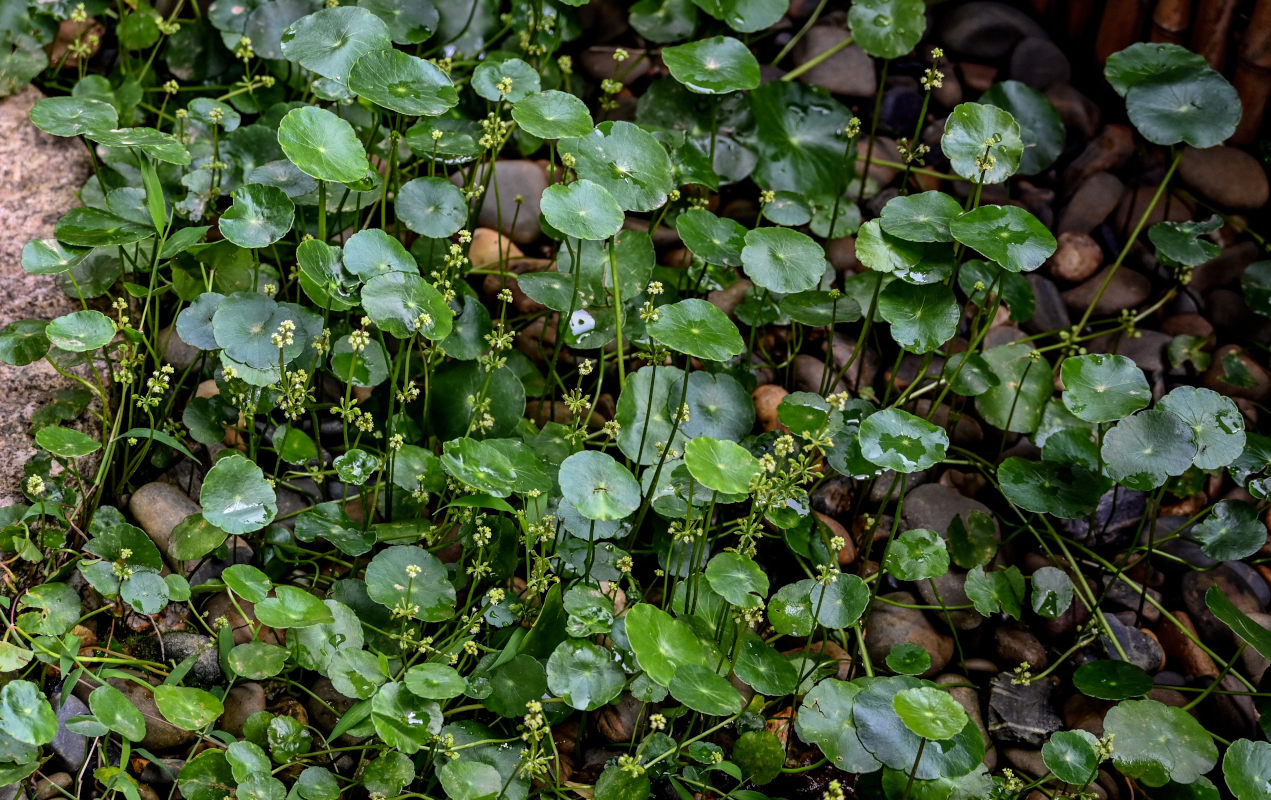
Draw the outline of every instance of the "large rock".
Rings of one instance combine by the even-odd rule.
[[[1270,187],[1266,172],[1257,159],[1242,150],[1232,147],[1219,146],[1201,150],[1189,146],[1184,152],[1179,168],[1179,173],[1184,182],[1202,197],[1219,206],[1237,209],[1255,209],[1267,204]]]
[[[985,514],[992,520],[996,532],[997,522],[989,508],[980,502],[962,495],[954,488],[936,483],[928,483],[907,492],[902,513],[902,530],[925,528],[944,536],[955,515],[962,517],[964,522],[971,513],[977,511]]]
[[[991,681],[988,722],[989,733],[996,741],[1026,744],[1038,746],[1044,743],[1052,733],[1063,727],[1063,721],[1051,707],[1051,696],[1054,686],[1049,679],[1037,680],[1027,684],[1014,684],[1012,673],[1002,672]]]
[[[1020,81],[1037,90],[1042,91],[1057,83],[1067,83],[1071,77],[1071,67],[1067,58],[1062,49],[1048,38],[1038,37],[1029,37],[1020,42],[1011,55],[1009,74],[1012,79]]]
[[[6,188],[0,195],[0,275],[0,328],[23,318],[50,319],[79,309],[48,276],[29,275],[21,269],[21,248],[31,239],[52,237],[55,223],[65,211],[79,204],[74,196],[92,170],[86,148],[74,140],[46,135],[28,122],[29,109],[44,95],[32,86],[0,103],[0,184]],[[0,364],[0,443],[6,456],[0,466],[0,506],[21,501],[20,484],[24,463],[34,452],[29,431],[31,417],[54,391],[74,387],[45,361],[18,368]],[[93,471],[80,461],[81,471]]]

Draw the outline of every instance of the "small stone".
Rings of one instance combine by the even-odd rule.
[[[1163,648],[1155,636],[1148,632],[1123,623],[1113,614],[1105,614],[1109,629],[1116,638],[1125,654],[1124,660],[1120,652],[1106,633],[1100,637],[1105,656],[1110,659],[1127,661],[1150,673],[1154,673],[1163,668],[1165,659]]]
[[[714,290],[709,292],[706,299],[726,314],[732,316],[736,309],[744,299],[746,293],[753,285],[748,279],[740,278],[724,289]]]
[[[486,267],[523,256],[521,249],[512,241],[495,230],[490,228],[478,227],[472,233],[472,239],[469,251],[469,260],[474,268]]]
[[[77,696],[71,694],[65,698],[64,704],[58,699],[54,699],[58,729],[50,748],[54,752],[64,768],[72,772],[77,772],[84,764],[87,758],[88,739],[85,735],[71,731],[66,726],[67,720],[79,716],[87,715],[91,713],[87,704]]]
[[[1157,193],[1159,186],[1141,186],[1125,194],[1122,199],[1112,218],[1113,226],[1119,230],[1130,230],[1146,214],[1145,230],[1162,221],[1186,221],[1191,219],[1192,211],[1171,192],[1165,193],[1148,214],[1148,209]]]
[[[865,387],[872,386],[877,375],[879,362],[878,354],[867,347],[860,356],[853,358],[856,346],[855,339],[836,333],[829,348],[832,353],[833,366],[837,373],[847,369],[843,379],[852,390],[859,391]]]
[[[1255,360],[1246,350],[1234,344],[1224,346],[1215,352],[1210,366],[1203,377],[1203,383],[1206,388],[1235,397],[1260,402],[1271,396],[1271,374]]]
[[[1099,129],[1101,115],[1099,107],[1088,97],[1066,82],[1057,82],[1048,87],[1044,93],[1058,112],[1066,128],[1086,139],[1093,137]]]
[[[1097,547],[1122,548],[1132,543],[1146,506],[1146,493],[1118,487],[1110,490],[1100,497],[1094,515],[1094,526],[1095,536],[1091,536],[1091,521],[1089,516],[1073,519],[1061,519],[1056,521],[1061,531],[1079,542]]]
[[[1231,245],[1223,249],[1218,256],[1195,267],[1192,272],[1191,279],[1188,285],[1193,292],[1205,293],[1213,289],[1238,282],[1248,266],[1260,256],[1260,248],[1253,242],[1246,241]]]
[[[924,94],[919,90],[916,82],[907,82],[903,85],[893,85],[885,90],[880,109],[880,124],[900,136],[911,137],[922,112]]]
[[[973,683],[967,676],[951,673],[945,673],[933,679],[936,684],[949,687],[946,691],[961,705],[980,731],[986,748],[992,749],[992,743],[983,719],[979,697],[975,689],[967,685]]]
[[[1069,187],[1079,186],[1088,178],[1096,173],[1116,170],[1125,164],[1134,152],[1135,143],[1134,132],[1126,125],[1112,124],[1104,127],[1097,137],[1090,141],[1080,155],[1064,171],[1064,182]]]
[[[932,663],[923,676],[928,677],[939,673],[953,657],[954,645],[952,638],[938,631],[932,624],[922,610],[903,607],[884,602],[888,600],[908,604],[917,604],[914,596],[907,592],[895,592],[881,595],[868,614],[865,626],[866,648],[873,663],[883,663],[894,646],[906,642],[918,645],[928,652]]]
[[[495,166],[495,179],[490,181],[479,212],[478,222],[481,226],[499,230],[519,244],[532,243],[540,234],[540,197],[549,184],[546,168],[538,162],[529,160],[499,160]],[[465,175],[457,171],[451,177],[452,184],[463,185]],[[484,166],[477,176],[476,184],[481,185],[485,180]],[[518,196],[522,202],[517,204]]]
[[[793,367],[794,377],[796,388],[800,391],[822,394],[821,386],[823,380],[832,380],[837,372],[827,365],[823,360],[807,354],[799,354],[794,358]],[[828,394],[846,391],[848,387],[845,381],[841,380],[829,387]]]
[[[1216,663],[1201,647],[1197,641],[1199,637],[1190,617],[1185,611],[1177,610],[1172,613],[1177,624],[1162,625],[1159,635],[1162,647],[1169,664],[1187,677],[1216,677],[1221,673]],[[1187,635],[1179,626],[1186,629]]]
[[[1071,327],[1072,321],[1059,289],[1054,282],[1036,272],[1026,275],[1034,295],[1034,309],[1032,317],[1022,324],[1030,332],[1038,333],[1055,331]]]
[[[1266,172],[1257,158],[1240,149],[1224,145],[1203,149],[1185,148],[1178,170],[1182,180],[1200,196],[1218,206],[1235,209],[1256,209],[1265,205],[1271,192]]]
[[[1051,696],[1054,686],[1047,678],[1020,685],[1012,683],[1013,673],[1001,672],[991,682],[989,705],[988,726],[991,737],[1000,742],[1011,742],[1039,746],[1047,740],[1050,734],[1062,728],[1064,723],[1051,707]]]
[[[1087,279],[1099,268],[1103,261],[1103,253],[1098,243],[1086,233],[1068,232],[1058,235],[1056,252],[1046,261],[1047,272],[1053,278],[1071,283],[1078,283]]]
[[[989,516],[997,533],[997,520],[987,506],[976,500],[963,496],[951,487],[936,483],[929,483],[907,491],[902,512],[902,530],[921,528],[932,530],[945,537],[947,530],[955,515],[963,518],[964,523],[972,512],[980,512]]]
[[[999,71],[995,65],[971,62],[963,62],[959,66],[964,84],[973,91],[981,93],[985,92],[997,82]]]
[[[647,717],[644,713],[645,704],[625,691],[615,703],[611,703],[600,710],[597,716],[597,729],[608,742],[615,743],[631,742],[639,729],[645,727],[641,723]]]
[[[1149,297],[1151,286],[1149,280],[1142,274],[1121,266],[1116,272],[1107,288],[1094,306],[1094,315],[1105,316],[1116,314],[1123,310],[1137,307]],[[1073,314],[1081,315],[1094,300],[1112,267],[1108,265],[1081,284],[1062,293],[1064,301]]]
[[[997,629],[995,633],[995,639],[998,656],[1007,664],[1018,664],[1027,662],[1034,671],[1044,669],[1048,666],[1049,660],[1045,647],[1036,636],[1024,629],[1011,626],[1005,626]]]
[[[201,356],[202,351],[184,342],[176,332],[174,326],[169,326],[158,332],[157,339],[160,353],[164,361],[173,366],[178,372],[182,372],[189,368]]]
[[[262,686],[255,682],[247,682],[235,686],[228,692],[224,700],[225,712],[219,722],[219,728],[237,737],[243,736],[243,727],[252,714],[265,710],[267,702],[266,695]]]
[[[1025,12],[1004,3],[983,1],[959,4],[945,15],[938,30],[947,49],[955,53],[983,59],[993,60],[1003,57],[1023,39],[1031,37],[1047,37],[1045,30]]]
[[[210,637],[190,632],[172,632],[161,635],[162,653],[167,661],[179,664],[191,656],[197,656],[186,678],[194,685],[209,688],[220,684],[224,678],[220,665],[218,652],[215,643]]]
[[[1214,335],[1214,327],[1206,318],[1197,313],[1188,312],[1174,315],[1163,320],[1161,324],[1162,331],[1171,336],[1187,335],[1196,336],[1202,339],[1206,339]]]
[[[60,796],[63,791],[69,790],[73,783],[73,776],[66,772],[56,772],[38,781],[35,786],[35,800],[49,800],[54,797]]]
[[[966,592],[966,572],[955,568],[936,578],[917,582],[917,588],[925,604],[936,606],[972,606],[971,601]],[[957,608],[947,611],[934,612],[941,621],[952,626],[961,631],[975,630],[984,623],[985,618],[972,608]]]
[[[1040,777],[1048,774],[1049,770],[1046,766],[1040,751],[1022,748],[1002,748],[1003,755],[1012,767],[1031,777]]]
[[[876,77],[873,59],[854,44],[839,51],[802,74],[799,78],[803,82],[823,87],[833,93],[857,97],[872,97],[876,90]],[[849,37],[848,31],[842,27],[830,25],[814,25],[793,49],[794,62],[799,65],[805,64]]]
[[[139,747],[155,751],[163,751],[189,744],[197,738],[196,732],[183,730],[169,723],[159,710],[154,700],[153,689],[134,680],[117,677],[109,677],[106,682],[123,693],[131,704],[140,711],[145,721],[146,733],[141,742],[135,744]],[[83,700],[100,683],[81,680],[75,688],[76,696]],[[147,683],[152,677],[130,670],[123,670]]]
[[[1048,38],[1040,37],[1029,37],[1022,40],[1012,52],[1009,70],[1009,74],[1012,79],[1020,81],[1039,91],[1044,91],[1055,83],[1067,83],[1071,78],[1071,67],[1064,51]]]
[[[1204,572],[1190,571],[1184,574],[1181,583],[1181,592],[1184,605],[1192,622],[1201,636],[1203,642],[1229,642],[1234,638],[1231,630],[1210,611],[1204,597],[1210,587],[1217,586],[1232,604],[1246,614],[1260,613],[1265,609],[1254,591],[1243,576],[1234,570],[1230,564],[1224,563],[1211,570]]]
[[[1061,234],[1069,232],[1088,233],[1097,227],[1118,207],[1125,192],[1125,187],[1119,178],[1107,172],[1097,172],[1086,179],[1077,189],[1059,216],[1058,231]]]
[[[359,700],[345,696],[335,689],[331,681],[325,677],[320,677],[311,686],[312,695],[308,697],[308,714],[318,729],[326,734],[333,730],[343,715]]]
[[[756,388],[752,393],[757,418],[764,431],[778,430],[781,426],[778,417],[777,409],[781,402],[788,393],[784,388],[775,384],[766,384]]]
[[[175,563],[170,554],[170,541],[172,530],[189,516],[201,512],[201,507],[172,484],[161,482],[152,482],[144,485],[134,492],[129,501],[129,511],[140,526],[174,567]]]

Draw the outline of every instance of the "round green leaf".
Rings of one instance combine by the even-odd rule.
[[[882,765],[862,744],[852,717],[856,699],[864,688],[862,684],[828,678],[820,682],[806,694],[795,720],[795,730],[803,741],[816,745],[837,768],[847,771],[861,773],[877,771]]]
[[[735,324],[715,305],[697,298],[691,298],[658,308],[658,318],[646,326],[651,337],[674,350],[700,359],[714,361],[726,361],[742,353],[745,346]]]
[[[1135,83],[1126,94],[1127,113],[1132,123],[1147,140],[1160,145],[1171,145],[1183,142],[1202,149],[1218,145],[1234,133],[1243,113],[1239,96],[1229,82],[1217,71],[1207,68],[1202,70],[1185,69],[1166,72]]]
[[[56,239],[36,239],[26,243],[22,248],[21,263],[24,271],[30,274],[52,275],[66,272],[81,264],[91,251],[66,247]]]
[[[25,366],[41,359],[47,354],[50,344],[46,331],[48,323],[42,320],[19,320],[5,326],[0,332],[0,362],[14,366]]]
[[[901,720],[910,731],[925,739],[934,740],[949,739],[961,731],[969,719],[963,707],[945,691],[931,686],[921,686],[902,690],[893,697],[893,707]]]
[[[908,676],[878,678],[856,696],[851,713],[861,742],[882,764],[899,770],[913,770],[914,777],[921,780],[956,777],[967,774],[978,765],[984,754],[984,743],[978,728],[970,719],[949,739],[926,741],[909,729],[897,711],[893,698],[902,691],[932,685]],[[923,748],[923,758],[915,764],[919,747]]]
[[[414,259],[400,242],[383,229],[371,228],[355,233],[346,240],[343,253],[344,266],[347,271],[365,280],[391,272],[418,274],[418,268]]]
[[[372,12],[355,6],[338,6],[323,9],[300,18],[284,31],[281,38],[282,53],[285,58],[339,84],[348,85],[350,73],[356,62],[368,52],[393,48],[386,24]]]
[[[1066,612],[1073,599],[1074,587],[1067,573],[1055,567],[1047,566],[1035,571],[1032,576],[1032,607],[1035,613],[1047,618],[1053,619]]]
[[[814,612],[817,622],[829,629],[843,629],[853,625],[861,618],[869,604],[870,592],[864,581],[856,575],[840,572],[832,575],[828,583],[814,582],[808,599]]]
[[[350,124],[330,111],[314,106],[300,106],[289,111],[279,123],[278,142],[286,157],[303,172],[318,180],[342,183],[352,183],[362,180],[368,172],[366,152]],[[319,13],[359,10],[347,7],[336,7]]]
[[[920,645],[910,642],[901,642],[891,648],[885,659],[888,668],[899,674],[908,675],[920,675],[930,669],[931,663],[930,654]]]
[[[999,382],[976,396],[975,407],[987,423],[1001,430],[1023,433],[1032,433],[1041,421],[1043,409],[1053,393],[1051,369],[1045,358],[1026,343],[1018,342],[987,349],[982,354],[989,367],[990,373],[998,376]]]
[[[400,339],[407,339],[419,333],[433,341],[443,340],[452,330],[453,313],[439,291],[417,274],[398,272],[389,272],[370,279],[362,286],[361,297],[362,305],[370,319],[384,331]]]
[[[598,521],[617,520],[624,519],[639,508],[642,496],[639,484],[628,470],[607,454],[596,451],[581,451],[566,458],[560,465],[559,480],[564,498],[586,518]]]
[[[1078,418],[1087,422],[1112,422],[1123,418],[1147,406],[1151,399],[1151,391],[1143,372],[1131,359],[1121,355],[1090,354],[1066,358],[1061,367],[1061,375],[1065,388],[1063,395],[1064,406]]]
[[[371,700],[371,719],[376,731],[386,744],[408,755],[413,754],[430,745],[435,735],[440,732],[443,720],[441,709],[436,702],[423,699],[411,693],[401,683],[389,682],[378,688]]]
[[[844,131],[852,117],[847,108],[823,91],[794,81],[773,81],[761,86],[749,95],[755,126],[754,146],[759,157],[753,173],[753,180],[763,189],[794,192],[806,197],[833,197],[843,190],[843,157],[846,141]]]
[[[118,114],[114,106],[101,100],[86,97],[61,96],[42,98],[31,108],[29,116],[32,123],[45,132],[56,136],[67,137],[78,136],[88,131],[103,131],[116,129],[119,123]]]
[[[802,233],[787,228],[763,227],[745,233],[745,245],[740,255],[745,274],[759,287],[783,294],[803,291],[815,288],[826,271],[827,264],[823,250],[814,240]]]
[[[78,458],[88,455],[100,449],[102,444],[93,437],[76,430],[59,426],[50,425],[42,428],[37,431],[35,438],[38,445],[52,454],[64,458]]]
[[[848,21],[856,41],[865,53],[878,58],[895,59],[911,52],[921,39],[926,27],[926,8],[922,0],[855,0],[849,10]]]
[[[89,707],[98,721],[114,732],[127,739],[137,742],[144,738],[146,731],[145,721],[143,715],[128,697],[111,685],[105,684],[93,690],[88,699]]]
[[[677,700],[694,711],[713,716],[727,716],[739,712],[743,706],[743,700],[735,687],[726,679],[707,667],[694,664],[688,664],[677,669],[668,686],[671,695]]]
[[[287,585],[278,585],[274,587],[275,596],[265,598],[255,604],[255,614],[261,623],[270,627],[280,629],[303,628],[333,622],[333,612],[321,599],[301,588]]]
[[[396,209],[399,217],[409,229],[424,236],[440,239],[450,237],[466,224],[468,216],[468,206],[459,187],[442,178],[432,178],[424,177],[411,180],[402,186],[396,198]]]
[[[447,700],[463,694],[467,688],[467,682],[453,667],[438,663],[425,663],[410,667],[403,676],[403,681],[410,692],[422,698],[436,700]]]
[[[722,94],[759,87],[760,71],[757,59],[746,45],[732,37],[716,36],[662,49],[662,58],[672,76],[691,91],[706,94]]]
[[[734,442],[718,440],[706,437],[698,437],[688,441],[684,451],[684,461],[693,477],[707,489],[728,494],[746,494],[749,490],[750,482],[761,473],[762,469],[758,459],[747,450]]]
[[[1089,731],[1079,730],[1056,731],[1043,746],[1041,752],[1044,763],[1060,780],[1071,785],[1083,786],[1094,780],[1100,759],[1096,749],[1098,740]]]
[[[584,101],[570,93],[556,90],[548,90],[527,96],[515,104],[511,113],[512,117],[523,130],[542,139],[556,139],[587,136],[593,128],[592,117]]]
[[[449,76],[434,64],[396,49],[376,49],[361,55],[353,65],[349,74],[349,89],[377,105],[411,116],[437,116],[458,105],[458,94]]]
[[[883,564],[886,570],[901,580],[916,581],[940,577],[948,572],[950,565],[950,556],[945,542],[935,531],[919,528],[903,532],[891,542],[887,549]]]
[[[1254,554],[1266,543],[1267,531],[1254,505],[1238,500],[1221,500],[1212,507],[1212,513],[1188,532],[1200,543],[1202,552],[1208,557],[1217,561],[1230,561],[1241,560]]]
[[[1122,701],[1106,713],[1104,724],[1105,732],[1114,735],[1116,743],[1113,753],[1113,762],[1124,775],[1138,780],[1148,787],[1162,786],[1170,780],[1184,784],[1192,783],[1215,766],[1218,758],[1217,747],[1207,730],[1185,710],[1152,700]]]
[[[799,677],[798,672],[791,661],[782,656],[772,647],[755,634],[749,633],[744,636],[733,663],[736,676],[763,695],[778,696],[792,693],[798,684]]]
[[[949,242],[953,240],[950,230],[951,221],[962,213],[961,205],[952,197],[940,191],[928,191],[921,193],[894,197],[884,205],[879,222],[883,231],[891,236],[910,242]]]
[[[1140,491],[1149,491],[1163,485],[1168,477],[1180,475],[1190,467],[1197,450],[1193,430],[1170,412],[1158,408],[1141,411],[1121,420],[1106,434],[1101,451],[1107,475],[1122,485]]]
[[[999,465],[997,475],[1003,493],[1010,502],[1028,511],[1049,514],[1068,519],[1075,519],[1093,512],[1099,498],[1110,484],[1099,476],[1079,466],[1047,461],[1034,462],[1020,457],[1011,456]]]
[[[538,71],[521,59],[507,58],[502,60],[488,60],[480,64],[474,71],[471,84],[476,93],[490,102],[497,102],[502,99],[514,104],[541,90],[541,81]]]
[[[541,211],[548,224],[565,235],[584,240],[603,240],[615,235],[621,228],[625,219],[622,208],[610,193],[602,186],[589,180],[582,179],[569,184],[555,184],[544,190],[541,199]]]
[[[554,650],[547,663],[547,684],[552,693],[563,698],[570,707],[584,711],[590,711],[604,706],[620,693],[625,683],[625,677],[610,652],[586,640],[572,639],[563,642]]]
[[[963,103],[954,108],[947,120],[941,143],[942,150],[951,162],[954,172],[972,182],[981,181],[986,184],[1003,182],[1018,170],[1024,147],[1018,124],[1009,112],[991,105],[976,103]]]
[[[291,229],[294,217],[294,203],[280,188],[258,184],[246,184],[235,189],[232,194],[233,203],[221,216],[218,224],[221,232],[226,239],[244,248],[261,248],[277,242]]]
[[[437,771],[437,775],[447,796],[452,800],[485,800],[496,797],[504,791],[504,780],[498,769],[489,764],[477,761],[446,760]]]
[[[646,603],[640,603],[631,608],[625,616],[626,631],[631,647],[637,658],[641,667],[653,681],[664,687],[668,687],[674,676],[685,667],[695,665],[704,667],[708,664],[705,650],[692,628],[653,605]]]
[[[174,136],[149,127],[133,127],[108,130],[86,130],[84,136],[106,147],[119,148],[135,148],[145,155],[160,161],[177,165],[190,165],[191,157],[185,146]]]
[[[1045,95],[1021,81],[1009,80],[996,84],[981,96],[980,101],[1003,109],[1012,115],[1019,127],[1024,150],[1020,160],[1019,174],[1027,175],[1038,174],[1050,167],[1062,152],[1065,144],[1065,128],[1059,113]]]
[[[1151,676],[1142,669],[1125,661],[1101,660],[1082,665],[1073,674],[1073,685],[1085,695],[1099,699],[1117,701],[1144,695],[1153,688],[1154,684]]]
[[[1042,265],[1056,250],[1057,242],[1048,229],[1028,211],[1017,206],[985,205],[960,215],[951,222],[950,230],[956,240],[980,253],[1010,272],[1031,271]]]
[[[609,192],[622,209],[636,211],[651,211],[665,204],[674,184],[669,154],[655,136],[632,122],[601,122],[585,137],[561,140],[557,149],[574,154],[576,160],[575,169],[580,178],[598,184]],[[557,226],[550,216],[547,221],[564,233],[570,232]],[[544,213],[546,217],[546,204],[544,200]]]
[[[250,680],[262,680],[275,676],[284,668],[288,653],[286,648],[275,644],[257,641],[238,645],[231,649],[227,660],[234,673]]]
[[[389,547],[376,554],[367,567],[365,577],[368,595],[371,599],[404,616],[429,622],[443,621],[454,616],[456,593],[445,567],[437,557],[420,547],[398,545]]]
[[[265,295],[254,292],[237,292],[220,301],[212,317],[212,327],[215,343],[234,361],[257,370],[277,369],[280,358],[288,363],[300,355],[308,345],[304,338],[305,325],[295,306],[280,304]],[[284,322],[292,325],[291,343],[280,347],[274,343],[274,334],[284,335]]]
[[[695,256],[711,264],[736,267],[742,264],[741,254],[745,244],[746,228],[734,220],[720,217],[704,209],[693,208],[686,211],[676,219],[676,229],[685,245]]]
[[[1124,97],[1133,86],[1157,76],[1177,70],[1179,74],[1202,71],[1210,67],[1204,57],[1177,44],[1139,42],[1110,55],[1107,59],[1104,71],[1105,77],[1117,93]]]
[[[87,310],[72,313],[52,320],[44,330],[44,334],[53,345],[63,350],[74,352],[88,352],[96,350],[106,345],[114,338],[116,331],[115,323],[103,313],[93,310]]]
[[[733,746],[732,759],[741,769],[743,774],[756,785],[763,785],[771,782],[780,774],[786,758],[785,748],[776,734],[766,730],[750,730],[742,734]]]
[[[1235,797],[1241,800],[1271,800],[1271,742],[1238,739],[1228,749],[1223,760],[1223,772],[1227,786]]]
[[[1209,389],[1180,385],[1161,398],[1158,407],[1179,417],[1194,432],[1197,449],[1193,462],[1199,469],[1210,470],[1229,465],[1237,459],[1244,450],[1246,442],[1243,416],[1232,399]]]
[[[906,350],[916,353],[928,353],[937,349],[955,335],[962,314],[953,291],[943,283],[913,284],[902,281],[891,281],[879,294],[877,308],[879,315],[891,324],[892,337]]]
[[[153,688],[155,704],[165,719],[177,727],[189,731],[196,731],[205,727],[224,714],[224,706],[217,697],[209,692],[196,688],[163,684]]]
[[[1164,259],[1188,266],[1197,266],[1217,257],[1222,249],[1214,242],[1201,237],[1218,230],[1223,223],[1222,218],[1215,214],[1205,221],[1163,221],[1152,226],[1148,232],[1149,239],[1157,249],[1158,258]]]
[[[899,409],[887,409],[868,416],[861,424],[859,436],[863,456],[876,465],[902,473],[916,472],[934,465],[943,459],[948,446],[948,437],[945,431],[921,418]]]
[[[272,522],[277,512],[277,501],[274,489],[265,478],[261,468],[242,455],[233,454],[217,461],[205,477],[200,494],[200,502],[205,520],[228,533],[240,535],[259,530]]]
[[[57,718],[45,695],[36,684],[25,680],[13,680],[5,685],[0,692],[0,727],[6,736],[28,746],[37,747],[53,741],[59,727]]]
[[[705,576],[712,589],[732,605],[744,608],[755,607],[768,594],[769,582],[766,575],[754,560],[738,553],[722,552],[711,558],[705,569]]]

